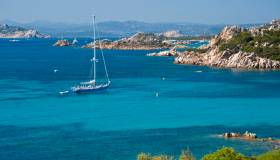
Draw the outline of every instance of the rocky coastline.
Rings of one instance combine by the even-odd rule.
[[[21,28],[23,27],[12,26],[5,24],[0,24],[0,38],[50,38],[50,35],[46,35],[38,32],[37,30],[29,29]]]
[[[175,64],[207,65],[206,66],[226,68],[251,69],[280,69],[280,63],[279,59],[273,59],[273,55],[274,57],[280,56],[273,51],[280,51],[280,44],[272,42],[266,41],[265,36],[269,33],[276,34],[280,34],[280,20],[274,20],[269,24],[258,27],[248,29],[235,26],[225,27],[222,32],[210,41],[209,45],[204,47],[205,52],[188,51],[180,53],[175,57]],[[266,49],[268,52],[272,50],[271,56],[265,53]],[[263,49],[264,54],[263,52],[258,53],[258,49]],[[252,52],[246,51],[247,50],[252,50]],[[259,36],[256,38],[254,37]]]
[[[274,145],[279,146],[280,144],[280,140],[278,139],[274,139],[270,137],[266,137],[262,138],[258,137],[256,133],[246,131],[246,132],[242,134],[238,132],[228,132],[218,135],[218,137],[222,137],[226,139],[235,139],[248,141],[263,142],[267,142],[272,144],[276,144]]]

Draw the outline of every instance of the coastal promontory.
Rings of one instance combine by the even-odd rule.
[[[145,33],[141,32],[127,38],[123,38],[119,40],[114,41],[106,40],[97,41],[96,43],[96,47],[100,49],[111,49],[130,50],[147,50],[162,49],[166,49],[172,47],[172,45],[165,43],[166,37],[162,36],[164,35],[159,35],[151,33]],[[95,45],[92,43],[90,43],[86,45],[85,44],[84,48],[91,48]]]
[[[0,24],[0,38],[48,38],[51,36],[40,33],[36,30],[23,28],[24,27],[12,26],[5,24]]]
[[[186,51],[178,54],[175,59],[175,63],[180,64],[204,65],[216,67],[230,68],[249,69],[280,69],[280,20],[273,20],[271,23],[255,27],[249,28],[244,28],[236,26],[229,26],[225,27],[221,33],[213,38],[210,42],[208,46],[192,51]]]

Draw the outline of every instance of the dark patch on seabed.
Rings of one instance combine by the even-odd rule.
[[[279,138],[280,132],[280,126],[270,126],[270,125],[230,127],[222,126],[205,126],[165,129],[130,130],[110,131],[97,131],[88,129],[81,123],[54,126],[36,127],[2,126],[0,126],[0,160],[29,160],[48,159],[46,160],[61,159],[69,160],[76,159],[91,159],[96,160],[100,159],[107,160],[115,159],[120,160],[131,160],[135,159],[137,154],[141,152],[148,152],[154,154],[160,154],[162,153],[174,155],[179,155],[181,150],[189,147],[196,157],[200,158],[205,154],[212,152],[223,146],[228,146],[233,147],[237,150],[247,155],[256,155],[269,150],[275,147],[268,143],[243,141],[239,140],[226,140],[211,135],[219,134],[224,132],[235,131],[244,132],[247,130],[257,133],[260,137],[268,137]]]

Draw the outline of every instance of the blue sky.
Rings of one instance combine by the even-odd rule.
[[[20,22],[29,22],[38,20],[60,22],[83,23],[90,21],[90,17],[93,13],[97,16],[99,21],[104,21],[113,20],[120,21],[133,20],[149,22],[189,22],[209,24],[233,24],[250,23],[267,22],[275,18],[280,18],[280,0],[0,0],[0,20],[8,19]]]

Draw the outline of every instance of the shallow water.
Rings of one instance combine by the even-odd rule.
[[[58,92],[68,90],[74,85],[89,79],[90,59],[92,53],[90,49],[82,49],[78,47],[64,47],[60,48],[52,47],[56,39],[42,40],[22,40],[17,42],[10,42],[6,40],[0,40],[0,124],[0,151],[1,159],[21,159],[21,155],[28,159],[109,159],[113,156],[119,159],[134,159],[137,153],[142,151],[154,153],[166,153],[178,155],[181,149],[188,147],[199,157],[224,145],[236,147],[240,151],[247,154],[257,154],[270,149],[270,145],[236,141],[227,141],[213,137],[210,135],[233,130],[250,130],[262,135],[279,138],[280,130],[279,106],[280,98],[280,71],[240,71],[225,69],[218,69],[199,66],[173,65],[173,58],[143,56],[150,51],[104,51],[107,62],[112,85],[108,90],[97,94],[83,95],[72,94],[61,96]],[[104,72],[99,62],[98,78],[104,78]],[[54,73],[54,68],[60,71]],[[34,153],[34,147],[38,149]],[[86,40],[81,38],[80,42]]]

